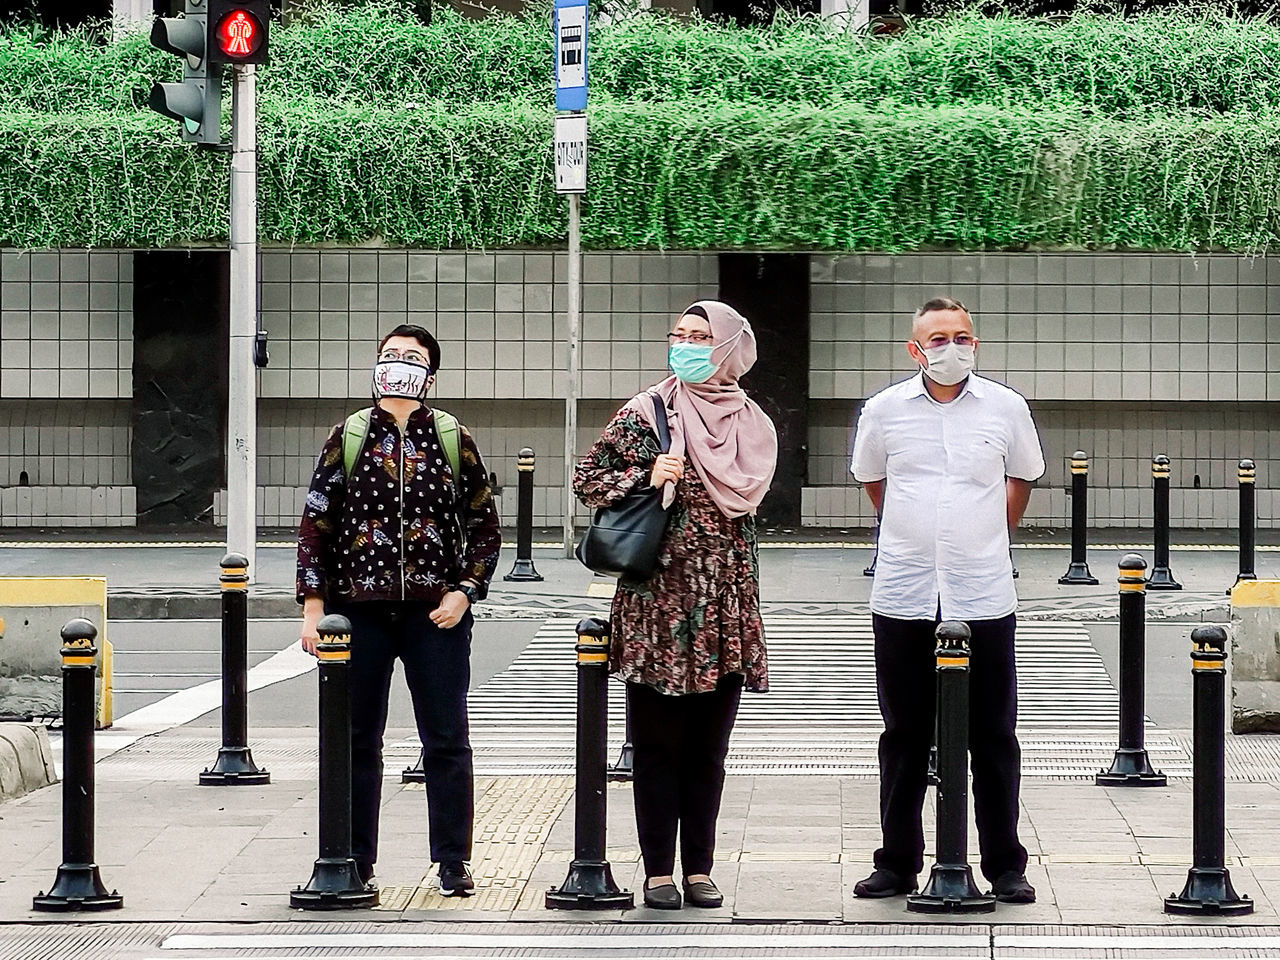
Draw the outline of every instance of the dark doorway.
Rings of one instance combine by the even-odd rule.
[[[726,253],[719,256],[721,299],[737,308],[751,323],[758,339],[758,359],[754,368],[742,381],[745,388],[773,420],[778,432],[780,456],[772,486],[759,511],[761,522],[767,526],[797,527],[801,520],[801,492],[807,480],[809,373],[810,362],[809,261],[808,254],[750,254]]]
[[[229,324],[229,255],[225,252],[159,252],[134,253],[134,327],[132,460],[139,526],[212,525],[214,493],[222,487],[224,474]]]

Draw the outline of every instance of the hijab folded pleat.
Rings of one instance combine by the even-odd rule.
[[[712,361],[718,368],[709,380],[701,384],[685,383],[672,375],[628,403],[652,426],[653,414],[649,393],[661,395],[667,406],[671,437],[671,455],[688,457],[713,500],[728,518],[755,514],[770,486],[776,468],[778,445],[776,430],[768,415],[739,386],[739,378],[754,366],[757,356],[756,339],[748,321],[727,304],[709,300],[697,302],[689,309],[697,315],[705,314],[711,326],[713,341]],[[675,495],[675,484],[667,483],[663,503],[669,506]]]

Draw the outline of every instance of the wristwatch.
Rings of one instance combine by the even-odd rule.
[[[456,589],[467,597],[469,604],[473,606],[478,602],[478,592],[475,587],[468,583],[460,583]]]

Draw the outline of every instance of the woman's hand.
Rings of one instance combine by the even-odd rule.
[[[684,466],[682,458],[669,454],[660,454],[655,462],[651,475],[650,486],[657,488],[668,482],[674,482],[679,480],[683,473]]]
[[[300,633],[301,644],[304,650],[315,657],[316,647],[319,642],[318,629],[318,624],[324,613],[323,600],[319,597],[307,597],[304,602],[304,614],[302,627]]]

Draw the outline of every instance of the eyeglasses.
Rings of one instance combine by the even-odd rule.
[[[415,350],[410,350],[402,352],[393,348],[389,348],[382,351],[378,356],[378,360],[382,362],[387,362],[401,360],[412,363],[425,365],[429,365],[428,358],[424,356],[419,352]]]
[[[958,346],[971,346],[976,342],[976,338],[971,334],[961,333],[949,338],[939,335],[932,337],[926,342],[922,344],[917,344],[923,349],[930,349],[945,346],[950,343],[954,343]]]
[[[685,334],[672,332],[667,334],[668,341],[672,343],[683,342],[698,344],[703,344],[710,343],[714,337],[708,334],[699,332]]]

